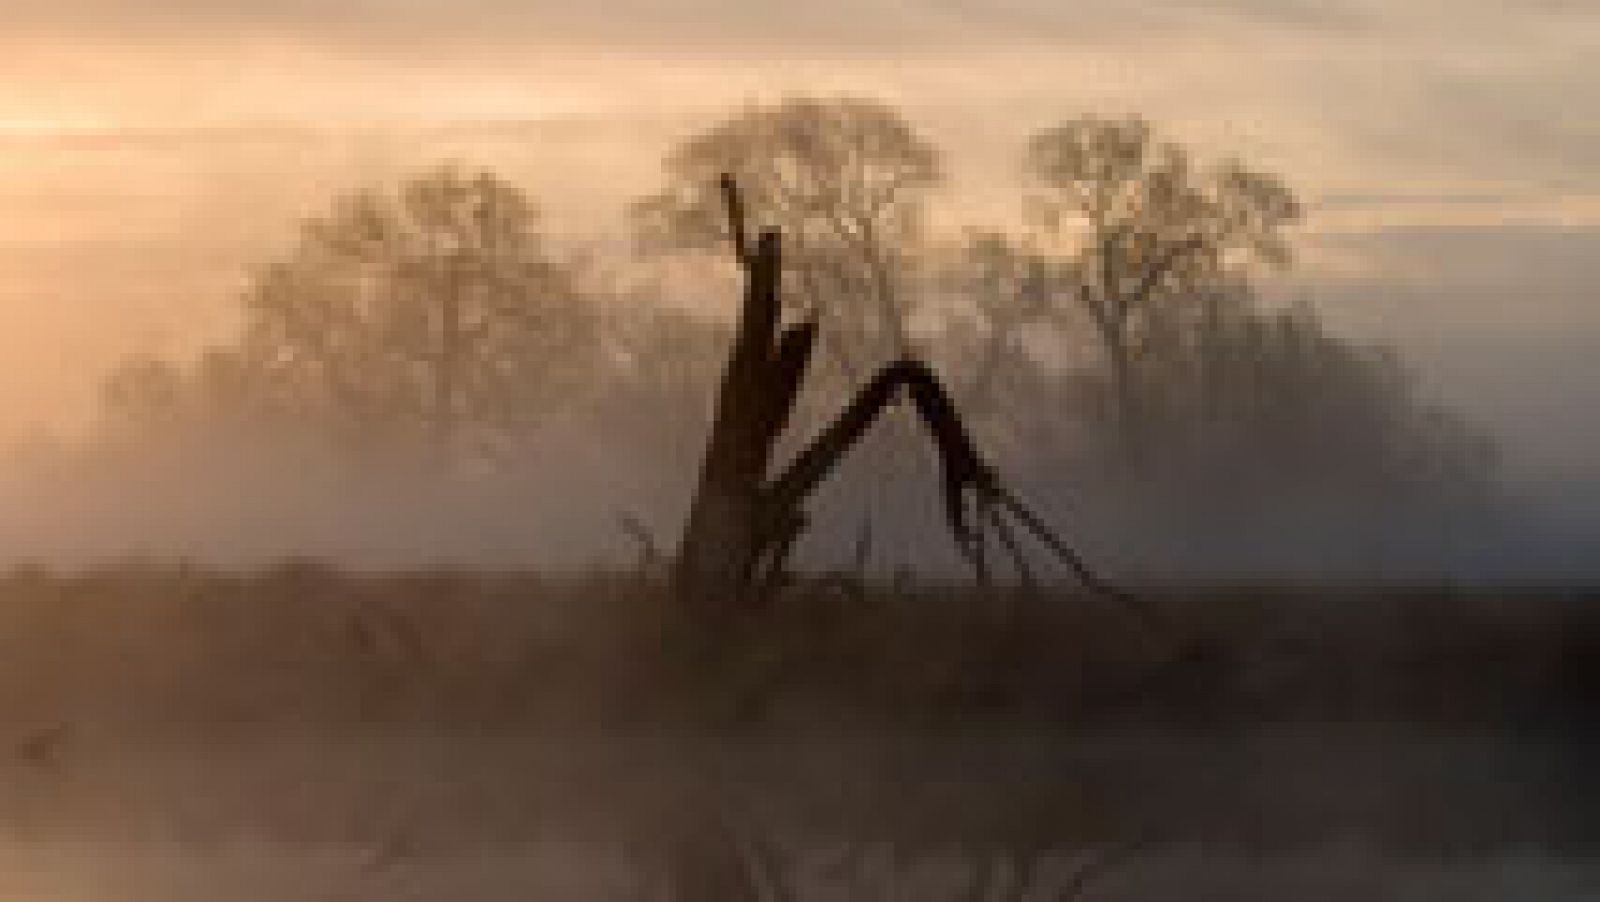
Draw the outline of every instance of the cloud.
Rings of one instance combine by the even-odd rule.
[[[117,38],[126,42],[288,36],[328,46],[451,45],[460,43],[541,48],[572,44],[641,48],[716,47],[735,52],[743,47],[890,48],[1048,42],[1063,47],[1098,41],[1257,27],[1304,33],[1342,34],[1454,32],[1545,20],[1595,22],[1593,7],[1584,3],[1524,3],[1513,9],[1493,0],[1412,0],[1404,5],[1371,0],[1150,0],[1135,5],[1119,0],[825,0],[794,4],[749,3],[744,0],[613,0],[582,5],[562,0],[204,0],[77,0],[69,4],[34,4],[7,13],[9,31],[47,33],[64,38]]]
[[[1078,112],[1144,112],[1176,138],[1281,172],[1311,201],[1320,240],[1396,284],[1421,279],[1453,291],[1461,260],[1501,259],[1496,285],[1515,285],[1514,260],[1538,261],[1538,278],[1557,281],[1576,264],[1575,239],[1496,227],[1514,217],[1589,225],[1600,220],[1600,129],[1585,112],[1600,105],[1600,3],[1462,0],[826,0],[781,4],[726,0],[340,0],[75,0],[65,3],[13,4],[0,37],[0,146],[10,169],[0,176],[0,237],[16,246],[41,241],[36,217],[49,216],[64,280],[25,279],[15,254],[0,259],[14,286],[14,317],[40,319],[30,291],[72,295],[51,316],[82,316],[59,329],[62,343],[129,331],[100,312],[117,298],[97,280],[73,290],[70,270],[94,273],[90,235],[169,245],[169,254],[202,267],[235,260],[203,239],[246,245],[293,222],[295,212],[360,178],[380,178],[424,155],[456,156],[499,166],[547,198],[557,227],[588,214],[580,231],[653,183],[656,160],[670,141],[742,100],[794,90],[870,93],[900,104],[950,152],[964,209],[1014,213],[1016,152],[1027,132]],[[7,135],[7,123],[79,123],[64,134]],[[1474,238],[1402,233],[1401,229],[1466,229]],[[1575,276],[1560,288],[1566,298],[1585,288]]]

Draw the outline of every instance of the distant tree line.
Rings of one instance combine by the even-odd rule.
[[[795,97],[747,107],[669,150],[660,190],[631,206],[639,271],[665,256],[707,267],[726,265],[717,174],[730,171],[745,190],[751,222],[783,229],[786,305],[820,319],[822,409],[830,409],[874,367],[912,350],[934,361],[999,464],[1040,485],[1058,484],[1105,517],[1132,510],[1124,529],[1184,528],[1222,516],[1269,531],[1285,509],[1343,521],[1350,535],[1368,536],[1384,522],[1401,531],[1416,510],[1485,514],[1492,504],[1492,448],[1466,422],[1430,402],[1394,352],[1334,334],[1310,305],[1269,305],[1257,289],[1264,271],[1287,267],[1302,207],[1284,181],[1234,160],[1203,162],[1138,118],[1079,117],[1036,133],[1019,153],[1019,227],[940,235],[928,227],[929,206],[945,175],[939,150],[892,107],[869,99]],[[143,357],[121,364],[105,383],[106,422],[119,436],[166,439],[221,429],[302,436],[360,460],[401,455],[434,476],[511,465],[556,421],[583,424],[598,442],[639,446],[638,466],[679,473],[687,487],[725,348],[727,322],[665,302],[644,280],[629,288],[544,237],[535,200],[498,174],[449,165],[421,172],[388,190],[358,190],[304,224],[298,241],[254,274],[242,297],[239,333],[186,362]]]

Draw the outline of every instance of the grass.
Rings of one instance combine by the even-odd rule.
[[[525,574],[351,574],[306,561],[245,575],[174,566],[132,565],[70,575],[20,569],[0,578],[0,721],[18,724],[108,720],[221,731],[279,724],[513,731],[578,723],[621,726],[676,722],[712,710],[737,711],[740,724],[882,724],[916,727],[994,723],[1066,728],[1112,723],[1199,725],[1354,719],[1450,728],[1575,724],[1600,695],[1600,596],[1577,590],[1470,590],[1434,588],[1170,587],[1143,592],[1164,625],[1152,633],[1108,602],[1065,590],[979,590],[950,586],[846,588],[839,583],[804,586],[766,603],[740,629],[710,637],[673,620],[673,607],[654,583],[622,573],[558,579]]]
[[[1071,898],[1077,887],[1162,886],[1136,898],[1166,898],[1192,878],[1161,875],[1197,841],[1200,871],[1260,848],[1305,848],[1354,835],[1383,853],[1362,865],[1394,881],[1392,857],[1466,849],[1470,860],[1514,843],[1589,851],[1598,837],[1588,741],[1530,742],[1541,731],[1581,731],[1600,693],[1600,597],[1580,590],[1250,586],[1146,588],[1162,626],[1152,633],[1114,605],[1076,592],[808,583],[753,608],[744,623],[709,634],[678,618],[658,584],[626,573],[575,577],[437,572],[356,575],[305,560],[250,574],[136,564],[68,575],[20,569],[0,578],[0,731],[1,834],[46,843],[86,835],[179,837],[195,863],[250,842],[363,850],[362,888],[407,885],[457,854],[492,856],[557,837],[595,835],[625,866],[679,887],[677,899],[812,898],[825,885],[851,898]],[[1324,879],[1314,860],[1284,884],[1302,887]],[[767,896],[705,884],[767,886]]]

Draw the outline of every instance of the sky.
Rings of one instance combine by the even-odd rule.
[[[1298,270],[1279,287],[1310,300],[1347,333],[1398,345],[1436,395],[1466,410],[1500,438],[1512,466],[1529,478],[1600,485],[1600,392],[1590,374],[1600,343],[1600,93],[1600,4],[1590,0],[1142,0],[813,0],[800,4],[627,0],[71,0],[42,4],[8,3],[0,38],[0,393],[0,438],[84,423],[105,370],[127,352],[179,353],[229,328],[239,287],[331,194],[446,158],[491,165],[518,179],[543,201],[550,231],[590,236],[620,234],[625,203],[655,185],[660,156],[673,142],[743,102],[794,92],[867,94],[895,103],[947,151],[950,180],[940,204],[958,222],[1000,222],[1015,214],[1020,146],[1028,133],[1079,113],[1141,114],[1205,153],[1234,154],[1284,176],[1308,202]]]

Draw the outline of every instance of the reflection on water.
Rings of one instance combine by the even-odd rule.
[[[287,900],[449,900],[453,902],[526,902],[530,900],[639,900],[664,898],[656,869],[616,847],[555,841],[426,853],[387,865],[375,864],[371,850],[346,845],[306,846],[258,840],[198,848],[158,842],[27,843],[0,848],[0,897],[10,902],[283,902]],[[1478,858],[1442,859],[1391,855],[1348,841],[1264,856],[1191,844],[1131,854],[1080,891],[1081,899],[1330,900],[1450,900],[1590,900],[1600,897],[1600,860],[1558,856],[1532,850],[1510,850]],[[1063,850],[1034,861],[1026,872],[990,855],[948,849],[901,857],[870,849],[842,869],[837,848],[819,846],[808,863],[804,854],[787,886],[799,899],[1057,899],[1088,853]],[[980,879],[993,887],[989,896],[971,895]]]
[[[552,842],[454,851],[385,866],[375,860],[371,850],[349,845],[308,846],[254,839],[211,846],[191,846],[165,842],[78,842],[27,843],[0,848],[0,898],[12,902],[151,902],[334,900],[448,899],[463,902],[542,899],[627,899],[636,897],[634,877],[623,861],[599,848]]]
[[[1005,899],[1428,900],[1600,899],[1600,863],[1586,739],[1482,735],[1426,736],[1414,730],[1349,725],[1218,733],[791,736],[742,740],[656,735],[475,737],[278,735],[198,741],[98,734],[78,735],[47,759],[0,764],[0,900],[79,902],[338,899],[615,900],[678,899]],[[739,871],[744,881],[701,883],[683,890],[684,862]]]

